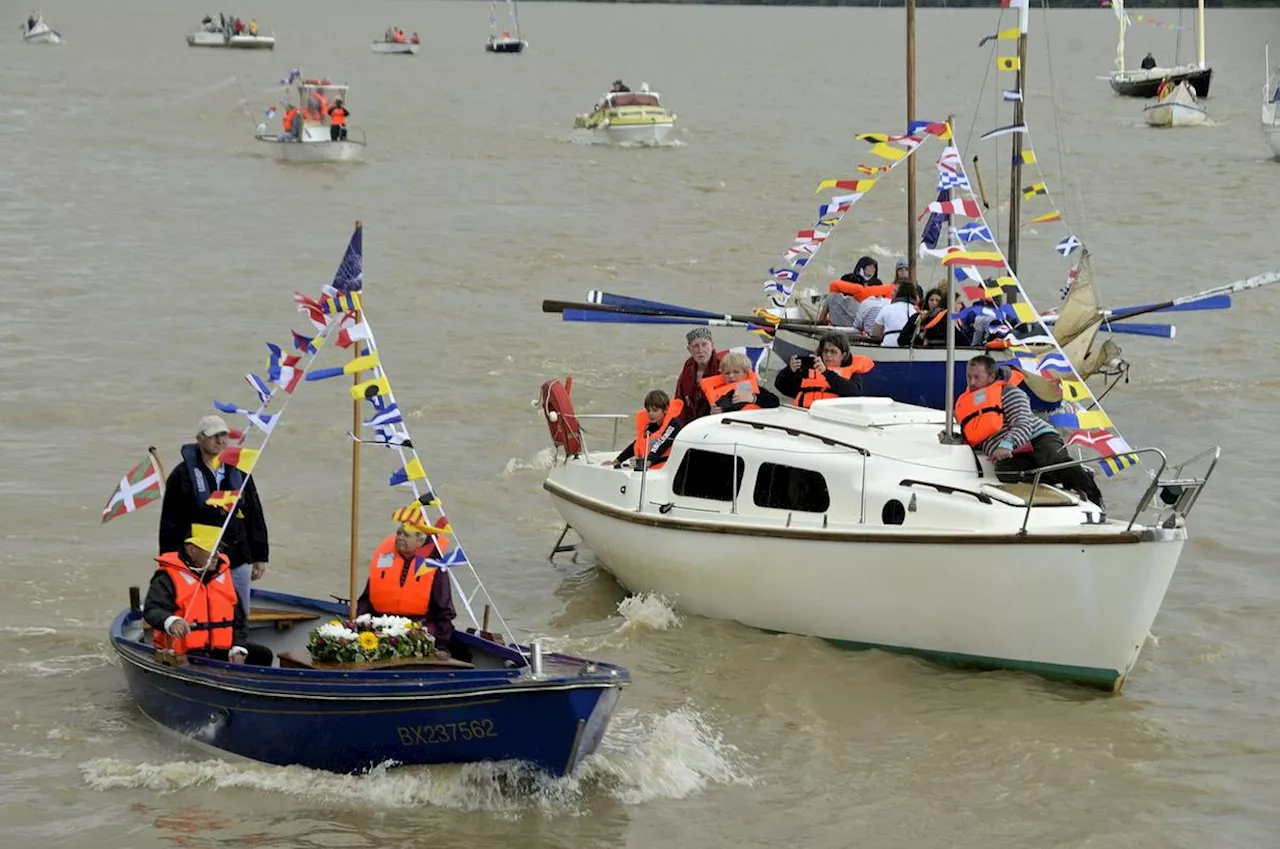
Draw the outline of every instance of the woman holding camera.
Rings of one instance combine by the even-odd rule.
[[[862,396],[862,383],[859,375],[869,371],[875,364],[868,357],[851,355],[848,341],[842,334],[830,333],[820,338],[815,354],[791,357],[787,367],[775,376],[775,388],[782,394],[793,398],[796,406],[807,409],[816,401],[829,398]]]

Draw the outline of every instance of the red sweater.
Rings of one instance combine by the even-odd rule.
[[[710,405],[701,388],[700,379],[720,374],[720,361],[729,351],[716,351],[708,363],[706,372],[699,379],[696,375],[696,363],[692,357],[687,359],[678,378],[674,397],[683,401],[684,410],[680,418],[681,422],[686,424],[696,419],[710,414]]]

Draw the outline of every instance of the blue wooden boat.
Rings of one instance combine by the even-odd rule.
[[[111,623],[110,641],[120,660],[130,691],[146,715],[166,728],[235,755],[280,766],[295,765],[341,773],[359,773],[381,764],[422,765],[487,761],[523,761],[553,775],[566,774],[597,748],[629,673],[621,667],[556,653],[543,654],[461,631],[457,634],[474,653],[471,664],[452,659],[407,662],[382,668],[326,669],[311,662],[306,647],[310,628],[347,614],[346,606],[333,602],[255,589],[252,596],[251,639],[274,650],[281,665],[270,667],[234,664],[193,656],[177,667],[160,662],[137,608],[126,609]]]

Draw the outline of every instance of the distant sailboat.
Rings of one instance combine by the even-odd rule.
[[[510,30],[500,32],[497,25],[496,10],[496,0],[490,5],[490,23],[491,33],[485,48],[488,52],[503,53],[520,53],[528,46],[528,42],[522,39],[518,17],[518,10],[515,0],[506,0],[511,27]]]
[[[1265,61],[1268,75],[1264,85],[1262,111],[1262,130],[1275,159],[1280,162],[1280,67],[1272,71],[1270,63],[1268,49]]]
[[[1204,0],[1198,0],[1197,21],[1197,62],[1173,67],[1155,67],[1136,70],[1125,70],[1125,31],[1130,22],[1125,11],[1123,0],[1110,0],[1118,21],[1119,30],[1115,71],[1110,73],[1110,85],[1117,94],[1130,97],[1155,98],[1163,81],[1167,79],[1175,85],[1183,81],[1189,82],[1197,98],[1209,97],[1212,69],[1207,65],[1205,55]]]

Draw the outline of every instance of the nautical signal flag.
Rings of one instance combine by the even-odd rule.
[[[960,215],[971,218],[982,218],[978,202],[970,199],[958,199],[949,201],[936,201],[929,204],[926,208],[926,213],[937,213],[947,215]],[[921,214],[920,218],[925,217]]]
[[[1029,301],[1020,300],[1010,305],[1015,315],[1020,322],[1026,324],[1038,321],[1041,318]]]
[[[315,381],[343,375],[349,375],[356,374],[362,371],[374,369],[381,365],[376,352],[363,356],[359,356],[342,366],[322,369],[314,369],[305,376],[308,381]]]
[[[351,346],[355,341],[366,341],[370,339],[369,329],[367,324],[362,321],[348,328],[344,328],[339,332],[337,340],[335,344],[340,348],[345,349]]]
[[[291,331],[292,335],[294,348],[305,353],[315,354],[320,346],[324,341],[322,336],[317,343],[315,337],[307,337],[295,331]]]
[[[1082,246],[1081,242],[1074,234],[1070,234],[1054,247],[1063,257],[1067,256]]]
[[[219,490],[213,492],[206,501],[208,505],[222,508],[230,512],[241,496],[241,490]]]
[[[815,191],[815,194],[825,189],[834,188],[862,193],[871,189],[875,184],[877,180],[823,180]]]
[[[163,481],[154,456],[148,455],[146,459],[128,472],[120,481],[103,509],[101,522],[105,523],[116,517],[125,513],[133,512],[160,498],[163,494]]]
[[[1113,427],[1113,423],[1100,407],[1085,411],[1049,413],[1049,423],[1057,427],[1072,430],[1088,430]]]
[[[1019,57],[1014,56],[1010,57],[996,57],[997,68],[1002,71],[1016,71],[1020,70],[1020,61]]]
[[[1036,157],[1034,151],[1029,149],[1025,149],[1013,157],[1013,163],[1019,165],[1031,165],[1036,163]]]
[[[1024,199],[1031,199],[1038,195],[1047,194],[1047,188],[1044,182],[1038,182],[1022,188]]]
[[[383,375],[370,380],[357,384],[350,389],[353,400],[358,400],[382,396],[391,395],[391,390],[388,377]]]
[[[1023,0],[1001,0],[1001,6],[1004,8],[1021,8],[1023,4]]]
[[[224,450],[217,455],[217,460],[226,465],[235,467],[246,473],[251,473],[260,452],[259,450],[239,447],[231,447]]]
[[[359,296],[354,290],[325,298],[320,302],[322,312],[326,315],[333,315],[350,312],[355,312],[361,309]]]
[[[908,152],[884,143],[876,143],[869,152],[873,155],[879,156],[891,161],[897,161],[906,157]]]
[[[978,46],[981,47],[990,41],[995,40],[1018,40],[1020,33],[1019,27],[1013,27],[998,31],[995,35],[989,35],[981,39]]]
[[[952,249],[945,255],[941,261],[944,266],[963,265],[971,265],[981,267],[1004,268],[1006,264],[1004,258],[999,251],[970,251],[959,249]]]
[[[1107,477],[1111,477],[1123,470],[1140,464],[1140,460],[1137,454],[1133,453],[1119,454],[1109,457],[1103,458],[1099,463]]]
[[[389,479],[389,486],[395,486],[400,485],[411,481],[426,480],[427,476],[419,458],[414,457],[402,468],[391,475]]]
[[[1055,211],[1037,216],[1024,222],[1023,226],[1039,223],[1044,223],[1061,221],[1061,212]]]
[[[1007,296],[1018,291],[1019,287],[1015,278],[1011,276],[1003,276],[1001,277],[983,281],[984,292],[987,298],[993,298],[1003,296]]]

